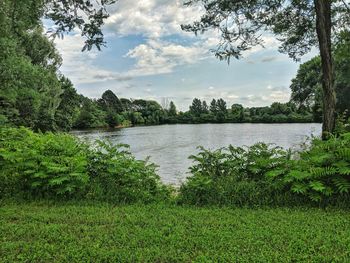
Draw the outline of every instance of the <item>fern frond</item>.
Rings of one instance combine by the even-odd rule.
[[[350,181],[342,177],[337,177],[333,179],[333,181],[335,185],[336,186],[338,191],[341,193],[349,193],[350,187]]]
[[[310,173],[316,177],[332,176],[333,175],[337,174],[337,169],[333,167],[318,167],[316,168],[310,168]]]

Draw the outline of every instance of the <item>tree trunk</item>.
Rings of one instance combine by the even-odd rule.
[[[326,140],[330,133],[334,132],[335,124],[335,112],[336,98],[334,86],[334,75],[331,48],[331,0],[314,0],[315,7],[316,13],[316,27],[319,44],[320,54],[321,58],[322,68],[323,106],[323,115],[322,138]]]

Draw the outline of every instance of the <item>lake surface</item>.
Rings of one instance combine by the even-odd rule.
[[[273,143],[286,148],[295,148],[309,136],[313,135],[318,136],[321,134],[321,124],[311,123],[306,124],[206,124],[184,125],[168,125],[126,128],[109,131],[103,130],[73,131],[72,133],[81,138],[91,141],[98,139],[107,139],[116,144],[120,143],[129,144],[131,152],[139,159],[144,159],[150,155],[150,160],[160,166],[158,172],[163,182],[171,184],[180,184],[188,175],[188,167],[191,166],[192,161],[187,158],[198,151],[196,147],[200,145],[206,148],[215,149],[228,146],[230,144],[236,146],[251,145],[258,142]]]

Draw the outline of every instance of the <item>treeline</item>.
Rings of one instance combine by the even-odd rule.
[[[169,124],[184,123],[188,124],[195,123],[232,123],[255,122],[274,123],[297,122],[314,122],[312,113],[308,111],[304,108],[298,109],[294,103],[274,103],[268,107],[261,107],[245,108],[239,104],[234,104],[230,107],[227,106],[227,102],[222,99],[213,99],[209,106],[206,101],[195,98],[190,106],[188,111],[184,112],[178,112],[175,104],[171,101],[168,108],[163,108],[158,102],[149,100],[137,99],[135,100],[123,98],[118,98],[110,89],[103,93],[101,98],[93,100],[80,95],[74,109],[68,111],[75,114],[66,115],[66,122],[59,127],[67,129],[71,127],[80,129],[104,127],[112,127],[124,126]],[[64,104],[75,96],[70,96],[64,103]],[[68,104],[73,106],[73,103]]]

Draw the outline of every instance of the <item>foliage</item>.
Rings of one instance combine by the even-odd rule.
[[[146,161],[136,160],[129,152],[122,150],[117,146],[113,146],[102,142],[93,147],[81,142],[76,138],[67,134],[35,133],[25,128],[0,128],[0,164],[2,172],[0,176],[0,199],[5,197],[38,198],[51,198],[62,199],[71,198],[78,199],[85,198],[102,200],[114,203],[149,202],[157,200],[166,200],[169,194],[169,189],[162,185],[155,170],[155,166]]]
[[[350,133],[343,133],[338,136],[334,136],[325,142],[317,138],[313,139],[311,145],[299,152],[293,154],[278,147],[274,147],[261,143],[248,147],[230,147],[212,151],[202,148],[196,156],[190,156],[196,162],[190,169],[192,176],[188,178],[186,183],[180,187],[180,202],[201,205],[215,204],[224,205],[286,205],[314,203],[324,205],[328,203],[342,205],[348,202],[350,195]],[[343,126],[348,129],[347,125]]]
[[[321,67],[321,60],[318,55],[310,60],[300,65],[296,77],[293,79],[290,87],[292,92],[291,98],[291,102],[295,103],[300,110],[303,108],[313,113],[314,119],[316,121],[322,120],[322,90]],[[337,102],[336,109],[339,115],[345,111],[345,110],[350,108],[350,81],[349,77],[350,67],[350,31],[343,31],[339,38],[339,39],[335,46],[334,51],[335,77],[335,87],[337,94]]]
[[[86,171],[87,164],[86,147],[78,142],[71,135],[46,133],[48,134],[35,133],[24,128],[16,129],[9,129],[1,128],[0,157],[0,165],[2,168],[0,196],[19,194],[28,194],[34,197],[69,196],[77,194],[89,182],[89,177]]]
[[[100,204],[75,203],[68,204],[17,204],[3,203],[0,209],[0,262],[7,262],[137,262],[296,262],[349,262],[350,230],[349,211],[312,209],[237,209],[180,207],[161,205],[141,205],[111,206]]]
[[[91,177],[91,183],[87,192],[87,197],[92,199],[105,200],[121,203],[130,203],[140,201],[145,202],[149,202],[157,200],[165,200],[169,192],[165,186],[161,184],[160,179],[155,170],[156,166],[146,161],[136,160],[129,152],[124,149],[127,145],[118,145],[114,146],[109,143],[99,141],[89,156],[89,165],[88,170]]]
[[[287,204],[291,201],[297,203],[297,198],[292,198],[290,194],[283,192],[283,186],[277,181],[270,180],[265,175],[268,171],[275,170],[285,169],[285,164],[290,158],[290,154],[278,147],[274,147],[263,143],[259,143],[249,147],[235,147],[231,146],[213,151],[200,148],[201,151],[196,155],[189,157],[196,162],[190,169],[192,176],[188,178],[186,183],[181,186],[179,198],[180,202],[201,205],[226,205],[243,206]]]
[[[340,137],[333,137],[325,141],[315,138],[312,142],[311,147],[305,151],[301,151],[297,160],[293,161],[289,171],[283,175],[283,182],[290,187],[292,192],[304,195],[308,197],[313,201],[318,202],[326,202],[332,199],[345,200],[349,197],[350,193],[350,133],[340,134]],[[281,174],[274,173],[272,177],[281,176]]]

